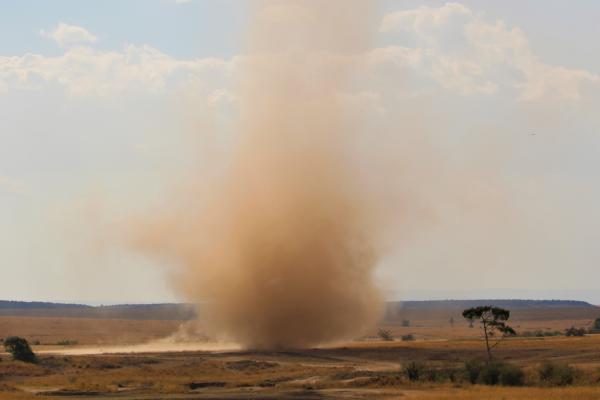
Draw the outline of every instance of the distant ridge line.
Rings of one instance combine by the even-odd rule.
[[[533,308],[546,308],[583,307],[587,308],[596,306],[584,301],[574,300],[557,300],[559,299],[545,300],[515,299],[488,299],[466,300],[436,300],[404,301],[388,302],[398,308],[405,309],[464,309],[477,306],[490,305],[510,309]]]
[[[0,308],[93,308],[93,306],[83,304],[73,303],[56,303],[52,302],[30,301],[20,301],[4,300],[0,300]]]
[[[29,317],[54,317],[110,319],[147,320],[188,320],[196,318],[202,310],[201,306],[185,303],[130,304],[108,305],[95,306],[82,304],[70,303],[35,302],[0,300],[0,316]],[[564,308],[593,309],[597,307],[584,301],[568,300],[534,300],[512,299],[484,299],[480,300],[440,300],[404,301],[386,302],[386,313],[394,315],[400,311],[411,311],[450,310],[461,311],[467,308],[484,305],[491,305],[514,310]]]
[[[195,318],[197,314],[197,307],[191,304],[177,303],[135,304],[103,305],[96,306],[73,303],[61,303],[30,301],[16,301],[0,300],[0,316],[48,317],[87,318],[110,319],[167,320],[187,320]]]

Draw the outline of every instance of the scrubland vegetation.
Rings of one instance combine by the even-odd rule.
[[[600,335],[590,334],[595,319],[570,319],[568,311],[554,311],[555,319],[509,319],[518,335],[505,338],[492,349],[493,360],[489,361],[479,322],[475,319],[473,328],[458,314],[450,326],[450,316],[421,314],[421,319],[412,314],[409,327],[402,323],[403,316],[390,320],[367,336],[350,343],[330,348],[273,352],[179,352],[135,354],[67,355],[70,350],[85,350],[91,341],[85,328],[79,336],[75,330],[64,331],[53,327],[51,338],[45,339],[43,333],[22,328],[43,326],[29,321],[21,326],[14,324],[9,328],[11,336],[21,331],[37,355],[36,364],[15,360],[7,353],[0,356],[0,400],[48,397],[138,399],[151,394],[155,398],[216,398],[225,399],[254,398],[333,399],[457,399],[600,399]],[[143,320],[132,326],[126,321],[104,321],[114,328],[121,327],[122,331],[112,339],[120,345],[137,339],[133,330],[144,324]],[[157,321],[148,321],[146,329],[141,335],[153,335],[164,330]],[[566,336],[564,331],[572,326],[586,328],[585,336]],[[77,322],[58,321],[61,326],[71,326]],[[41,338],[42,345],[34,345],[35,338]],[[48,354],[48,350],[65,352],[61,354]],[[102,346],[109,338],[102,337]]]

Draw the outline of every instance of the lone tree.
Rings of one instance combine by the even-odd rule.
[[[4,343],[5,350],[12,355],[13,359],[26,362],[33,363],[37,362],[37,358],[31,349],[26,339],[15,336],[5,338]]]
[[[491,350],[498,345],[505,336],[516,335],[516,333],[512,327],[508,326],[506,322],[510,316],[510,311],[498,307],[490,306],[480,306],[464,310],[462,314],[464,318],[470,321],[477,320],[481,323],[482,328],[485,341],[488,358],[488,362],[492,360]],[[497,333],[502,333],[501,337],[497,339],[492,345],[490,343]]]

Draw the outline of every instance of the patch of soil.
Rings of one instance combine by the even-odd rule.
[[[62,389],[60,390],[40,392],[36,394],[39,396],[65,397],[78,396],[84,396],[88,397],[95,396],[100,396],[104,394],[102,392],[90,391],[84,391],[68,390]]]
[[[233,370],[261,370],[274,368],[280,365],[273,362],[262,361],[248,360],[240,360],[238,361],[226,362],[226,368]]]
[[[203,388],[216,387],[224,387],[226,384],[226,382],[218,381],[210,381],[208,382],[191,382],[186,385],[187,386],[192,390]]]

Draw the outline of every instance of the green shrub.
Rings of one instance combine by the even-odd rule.
[[[444,376],[442,371],[438,369],[431,367],[427,367],[425,368],[424,369],[424,375],[428,381],[432,382],[436,382],[444,380]]]
[[[443,373],[445,378],[447,379],[451,382],[457,382],[461,380],[462,378],[462,371],[460,368],[450,367],[442,370]]]
[[[561,363],[544,362],[540,366],[538,370],[540,381],[544,384],[552,386],[565,386],[573,383],[577,372],[575,369],[567,364]]]
[[[12,355],[13,359],[26,362],[34,363],[38,360],[35,355],[31,349],[26,339],[19,337],[13,336],[5,339],[4,344],[5,350]]]
[[[563,332],[559,331],[552,331],[546,330],[548,331],[540,330],[537,330],[533,331],[524,331],[520,333],[520,336],[525,337],[548,337],[559,336],[563,335]]]
[[[585,336],[585,335],[587,332],[585,328],[577,328],[573,326],[565,330],[565,336],[571,336],[580,337]]]
[[[422,378],[425,368],[423,364],[419,362],[415,361],[410,362],[404,366],[404,373],[409,380],[412,381],[417,381],[421,378]]]
[[[408,334],[406,335],[402,335],[401,338],[402,341],[411,341],[415,340],[414,335],[412,334]]]
[[[378,334],[379,338],[385,341],[393,341],[394,339],[394,337],[390,330],[386,330],[381,328],[378,330]]]
[[[490,385],[520,386],[524,385],[525,375],[522,369],[516,365],[497,362],[484,363],[477,360],[472,360],[465,363],[464,370],[467,380],[473,384],[477,383],[481,384]]]
[[[503,364],[500,369],[500,378],[499,383],[504,386],[522,386],[524,383],[525,375],[522,369],[518,366],[511,364]]]
[[[470,360],[465,362],[464,366],[465,374],[469,382],[473,384],[477,383],[480,373],[483,368],[485,364],[478,360]]]
[[[484,365],[479,374],[477,381],[477,383],[488,385],[494,385],[499,384],[502,367],[503,366],[501,363],[491,362],[485,365]]]

